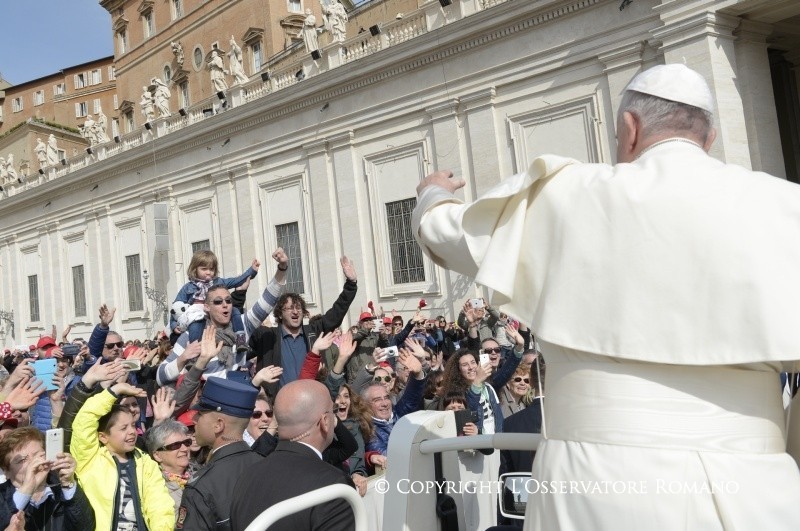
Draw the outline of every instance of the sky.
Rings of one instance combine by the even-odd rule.
[[[110,14],[100,6],[99,0],[0,0],[2,11],[0,21],[0,75],[11,84],[19,84],[51,74],[71,66],[113,55],[113,43]]]

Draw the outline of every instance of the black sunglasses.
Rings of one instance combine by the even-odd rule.
[[[483,350],[483,352],[487,354],[496,353],[498,354],[501,353],[501,349],[499,348],[488,348]]]
[[[111,350],[109,349],[118,348],[123,348],[124,346],[124,342],[120,341],[121,342],[111,343],[107,343],[105,344],[105,348]]]
[[[512,380],[516,383],[522,382],[523,381],[526,383],[530,383],[530,382],[529,378],[517,377],[516,377]]]
[[[181,441],[177,441],[173,443],[167,444],[158,449],[159,452],[164,450],[171,451],[179,450],[182,446],[186,446],[188,448],[192,446],[192,439],[188,438]]]
[[[273,411],[269,410],[271,411],[263,411],[265,412],[259,411],[254,411],[252,414],[252,419],[260,419],[262,416],[271,417],[273,416]]]
[[[220,305],[224,303],[227,304],[231,304],[232,302],[232,297],[228,297],[224,299],[216,299],[212,300],[212,304],[216,306]]]
[[[375,376],[373,379],[374,382],[382,382],[380,381],[389,382],[394,377],[392,376],[387,376],[389,375],[381,377],[379,376]]]

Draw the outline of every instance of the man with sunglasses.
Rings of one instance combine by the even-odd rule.
[[[225,378],[228,370],[237,370],[247,365],[247,356],[245,352],[236,350],[236,337],[232,328],[233,306],[233,299],[229,290],[220,285],[211,287],[206,296],[204,308],[207,316],[206,327],[213,326],[216,332],[217,340],[223,343],[220,353],[208,362],[201,373],[203,377],[216,376]],[[256,302],[242,317],[246,334],[250,336],[255,332],[275,306],[285,286],[285,280],[289,259],[281,247],[271,255],[277,263],[277,271]],[[176,381],[187,363],[188,359],[196,359],[199,355],[198,342],[189,344],[189,333],[182,333],[170,354],[159,366],[156,377],[159,385],[164,385]]]

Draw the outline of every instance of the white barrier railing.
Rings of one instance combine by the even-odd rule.
[[[264,531],[279,520],[285,517],[335,499],[344,498],[350,505],[353,510],[355,518],[355,531],[368,531],[366,512],[360,496],[354,488],[344,484],[336,484],[327,486],[281,502],[274,505],[263,512],[249,524],[245,531]]]

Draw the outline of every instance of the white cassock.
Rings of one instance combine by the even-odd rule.
[[[506,179],[476,202],[467,206],[441,187],[428,187],[421,193],[413,218],[415,233],[424,251],[440,266],[470,276],[493,291],[492,302],[531,325],[547,361],[543,440],[532,469],[539,488],[529,499],[526,528],[591,530],[792,529],[800,519],[800,472],[786,451],[786,430],[778,372],[799,369],[800,336],[800,186],[710,158],[696,143],[673,138],[650,147],[633,164],[585,164],[555,156],[538,157],[526,172]]]

